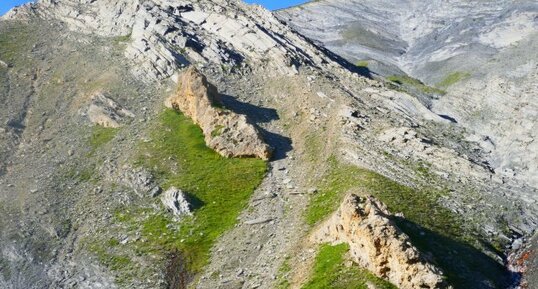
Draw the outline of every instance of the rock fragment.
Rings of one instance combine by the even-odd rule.
[[[268,223],[274,220],[275,219],[270,217],[268,218],[261,218],[250,220],[243,222],[247,225],[254,225]]]

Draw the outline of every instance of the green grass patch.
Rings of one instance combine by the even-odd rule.
[[[356,64],[357,67],[366,68],[368,68],[369,62],[366,60],[361,60],[363,61],[358,61]]]
[[[96,150],[100,147],[111,141],[116,135],[119,129],[115,128],[107,128],[97,125],[96,125],[92,127],[91,138],[90,136],[89,144],[93,152],[94,151]]]
[[[467,72],[453,72],[445,77],[445,78],[435,85],[440,88],[445,89],[464,79],[468,78],[471,74]]]
[[[129,256],[119,253],[116,249],[120,242],[115,239],[110,239],[105,242],[105,246],[99,242],[96,242],[89,245],[89,251],[93,253],[97,258],[100,264],[102,264],[113,271],[121,271],[122,274],[117,275],[115,280],[118,285],[125,286],[129,286],[130,280],[137,276],[133,273],[136,265]]]
[[[114,44],[119,45],[117,44],[125,43],[131,41],[131,33],[130,33],[126,35],[117,36],[113,38],[113,40]]]
[[[414,245],[422,251],[431,254],[441,269],[446,273],[449,283],[456,288],[478,288],[481,284],[488,283],[493,284],[494,288],[504,288],[510,276],[503,266],[476,248],[483,248],[486,242],[467,224],[472,223],[462,219],[461,216],[441,206],[438,199],[448,193],[446,191],[426,188],[416,189],[405,186],[374,172],[354,166],[342,164],[333,158],[329,160],[330,168],[326,175],[320,182],[318,194],[313,196],[306,211],[306,220],[309,224],[313,225],[326,218],[337,209],[346,193],[351,192],[373,195],[386,204],[392,213],[402,212],[406,218],[394,218],[398,225],[412,240]],[[415,170],[420,174],[427,177],[431,175],[428,165],[423,164],[417,164]]]
[[[376,196],[386,204],[392,212],[403,212],[409,220],[420,222],[424,226],[431,229],[443,227],[443,231],[452,235],[462,236],[461,228],[449,211],[437,203],[438,199],[447,192],[435,190],[416,190],[400,184],[372,171],[349,165],[341,165],[332,157],[329,161],[330,168],[329,172],[319,185],[320,190],[312,199],[306,211],[306,221],[312,225],[324,219],[337,209],[345,193],[351,190]],[[422,165],[417,167],[422,169]]]
[[[128,266],[131,265],[131,261],[129,257],[125,256],[120,256],[109,253],[100,246],[95,245],[90,248],[91,251],[95,253],[100,263],[105,265],[113,270],[119,270]],[[106,245],[111,245],[108,241]]]
[[[210,249],[219,236],[234,225],[240,212],[244,209],[251,195],[261,182],[267,170],[267,164],[262,160],[250,158],[224,158],[205,145],[202,131],[185,116],[172,110],[166,110],[159,118],[158,124],[153,129],[152,141],[140,144],[140,156],[135,164],[151,169],[163,188],[175,186],[187,192],[193,201],[196,208],[193,217],[187,217],[178,222],[174,220],[170,214],[163,209],[155,211],[154,206],[160,202],[155,199],[153,204],[149,204],[145,207],[119,209],[115,214],[115,220],[131,232],[138,232],[140,236],[139,240],[129,244],[139,255],[154,254],[164,257],[173,252],[180,252],[186,261],[189,272],[198,273],[208,261]]]
[[[404,88],[408,88],[412,90],[416,90],[423,93],[427,94],[431,94],[444,95],[446,92],[443,90],[437,88],[431,87],[425,84],[419,80],[408,76],[402,75],[393,75],[386,78],[390,81]]]
[[[320,249],[316,257],[312,275],[310,279],[302,288],[305,289],[368,289],[368,283],[370,283],[379,289],[397,289],[397,287],[388,282],[377,277],[366,270],[354,265],[347,267],[345,264],[345,255],[349,250],[348,244],[341,244],[334,246],[323,244]]]

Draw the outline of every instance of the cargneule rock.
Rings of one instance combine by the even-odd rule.
[[[354,194],[349,194],[345,199],[338,210],[326,221],[319,227],[312,237],[315,242],[322,243],[326,242],[333,243],[348,243],[350,247],[350,255],[355,262],[382,278],[387,279],[401,289],[437,288],[452,288],[445,284],[442,271],[424,259],[420,252],[411,243],[410,238],[401,231],[390,218],[390,214],[385,205],[373,197],[360,197]]]
[[[267,161],[271,157],[273,149],[265,143],[259,130],[247,120],[246,116],[235,113],[222,107],[217,90],[213,85],[209,84],[205,76],[193,67],[189,67],[179,78],[179,85],[175,94],[165,101],[166,106],[182,112],[188,116],[197,124],[201,127],[204,135],[206,144],[220,154],[226,157],[256,157]]]

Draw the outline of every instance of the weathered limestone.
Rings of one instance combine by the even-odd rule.
[[[272,152],[272,148],[264,142],[262,136],[257,128],[248,122],[246,116],[237,114],[222,107],[217,90],[214,86],[208,83],[206,77],[193,67],[190,67],[180,76],[178,88],[175,94],[166,101],[166,106],[180,111],[192,118],[193,121],[200,126],[204,134],[206,144],[220,154],[226,157],[256,157],[267,161],[271,156]]]
[[[121,126],[124,119],[128,117],[132,119],[135,115],[130,111],[120,105],[112,99],[108,97],[103,93],[99,92],[92,96],[90,104],[87,111],[87,115],[90,121],[95,124],[100,125],[104,127],[111,128],[117,128]]]
[[[388,280],[402,289],[435,288],[450,288],[443,282],[443,273],[437,268],[425,260],[417,249],[411,244],[411,240],[389,218],[390,214],[385,205],[371,196],[364,198],[350,193],[345,199],[339,209],[333,216],[320,226],[313,236],[314,241],[318,242],[343,243],[348,243],[350,247],[350,254],[353,260],[378,276]]]

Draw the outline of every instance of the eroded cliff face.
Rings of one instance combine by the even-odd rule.
[[[402,289],[436,288],[451,288],[444,282],[442,271],[426,260],[416,247],[414,247],[409,237],[402,232],[390,218],[394,218],[383,203],[371,196],[361,197],[351,194],[346,197],[337,211],[327,220],[318,227],[312,238],[316,242],[340,243],[344,242],[349,244],[351,258],[361,266],[369,270],[378,276],[388,280]]]
[[[247,120],[246,116],[235,113],[225,108],[220,100],[217,89],[207,81],[206,77],[192,66],[182,73],[179,79],[179,84],[176,93],[166,101],[166,106],[176,109],[191,117],[193,121],[201,127],[205,137],[206,144],[225,157],[257,157],[267,161],[271,156],[273,149],[265,143],[259,130]]]

